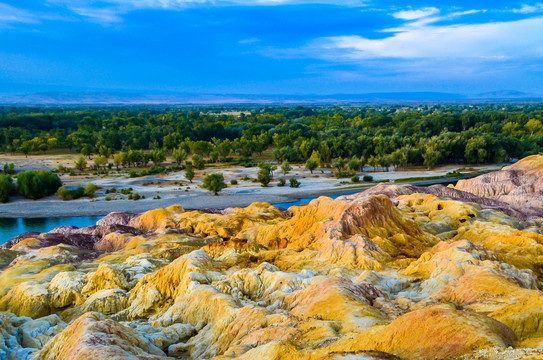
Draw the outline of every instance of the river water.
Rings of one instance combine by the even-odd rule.
[[[19,218],[15,219],[5,218],[0,218],[0,244],[4,243],[17,236],[26,232],[39,232],[41,233],[50,231],[59,226],[75,226],[79,228],[95,224],[102,217],[53,217],[51,218]],[[302,198],[294,202],[273,204],[274,206],[286,209],[292,206],[306,204],[317,197],[309,197],[307,198]],[[438,182],[433,181],[431,181],[426,184],[420,184],[424,186],[432,185]],[[455,184],[457,180],[446,182],[439,182],[446,185],[449,183]],[[332,196],[328,196],[334,199],[342,195],[336,195]],[[359,190],[352,193],[360,192],[362,190]],[[345,196],[350,194],[341,194]]]
[[[19,218],[15,219],[7,218],[0,218],[0,244],[5,242],[17,236],[26,232],[47,232],[59,226],[67,226],[69,225],[79,227],[83,227],[95,224],[101,217],[63,217],[61,218]]]

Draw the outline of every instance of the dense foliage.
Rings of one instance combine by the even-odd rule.
[[[112,107],[106,108],[16,108],[0,107],[0,147],[7,152],[33,153],[43,151],[65,151],[78,152],[85,156],[96,154],[94,163],[97,168],[104,167],[112,155],[116,167],[141,165],[152,161],[157,165],[165,161],[165,154],[173,155],[174,161],[180,164],[190,154],[197,154],[194,168],[199,169],[203,167],[202,157],[225,162],[235,155],[245,158],[265,153],[277,161],[307,163],[309,169],[313,169],[317,160],[323,165],[330,165],[334,159],[356,160],[374,167],[387,168],[392,165],[423,164],[428,167],[443,163],[478,163],[502,161],[511,158],[518,158],[541,151],[543,144],[543,106],[536,104],[507,104],[503,105],[445,105],[333,107],[254,107],[227,110],[245,110],[242,114],[222,113],[223,108]],[[79,170],[86,166],[83,158],[78,165]]]
[[[49,171],[25,171],[17,174],[17,185],[19,193],[29,199],[39,199],[56,193],[58,189],[63,185],[58,175]]]
[[[204,176],[202,184],[202,188],[206,189],[214,193],[214,195],[218,195],[218,193],[222,190],[227,187],[222,173],[212,173],[214,174],[209,174]]]
[[[4,203],[9,201],[9,197],[11,196],[15,189],[11,176],[7,175],[0,175],[0,202]]]

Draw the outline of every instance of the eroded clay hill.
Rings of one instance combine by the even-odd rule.
[[[524,209],[525,212],[533,212],[543,217],[543,155],[534,155],[523,159],[512,165],[505,167],[501,170],[492,172],[472,179],[458,181],[456,188],[476,195],[480,197],[484,197],[508,203],[519,209]]]
[[[57,360],[260,359],[303,360],[352,359],[543,359],[543,221],[513,208],[503,201],[486,199],[454,189],[438,187],[424,189],[408,186],[379,186],[361,194],[337,200],[322,197],[302,206],[283,211],[261,202],[242,209],[229,209],[219,212],[186,211],[180,206],[153,210],[140,215],[115,213],[101,220],[96,226],[82,229],[61,228],[48,234],[29,233],[15,238],[0,250],[0,358]]]

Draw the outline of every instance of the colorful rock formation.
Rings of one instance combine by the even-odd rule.
[[[494,200],[452,188],[381,185],[365,192],[335,200],[323,197],[284,213],[265,203],[256,203],[246,208],[221,211],[187,211],[180,206],[153,210],[140,215],[117,213],[103,219],[94,227],[81,229],[61,228],[47,234],[27,234],[14,239],[0,250],[3,268],[0,279],[0,359],[84,360],[89,359],[304,359],[543,359],[543,220],[493,190]],[[529,159],[521,163],[538,163]]]

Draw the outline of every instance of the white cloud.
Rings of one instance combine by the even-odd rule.
[[[367,0],[263,0],[103,0],[99,1],[93,0],[45,0],[50,6],[63,6],[76,14],[84,17],[91,21],[108,24],[122,21],[122,15],[134,10],[145,9],[182,10],[192,7],[204,5],[209,6],[270,6],[304,4],[331,4],[352,7],[360,7],[365,6]]]
[[[5,23],[35,23],[39,20],[30,12],[26,10],[13,7],[4,3],[0,3],[0,24]]]
[[[543,3],[538,3],[534,5],[531,5],[523,4],[520,9],[513,9],[512,12],[517,13],[525,14],[529,14],[543,12]]]
[[[346,6],[364,6],[367,0],[348,0],[344,1],[338,0],[102,0],[101,3],[116,7],[120,6],[126,9],[141,9],[145,8],[166,9],[181,9],[192,6],[199,5],[224,6],[232,5],[253,6],[267,6],[280,5],[303,4],[332,4]],[[80,7],[89,8],[96,1],[88,0],[46,0],[52,4],[61,4],[71,7],[69,8]]]
[[[441,11],[437,8],[433,7],[427,7],[425,8],[413,10],[404,10],[396,12],[392,14],[395,18],[399,19],[408,20],[414,20],[423,18],[431,16],[439,13]]]
[[[118,15],[117,12],[112,9],[108,8],[103,9],[83,8],[72,8],[71,10],[77,14],[84,17],[89,19],[90,21],[99,23],[104,24],[109,24],[123,21]]]
[[[383,39],[370,39],[359,36],[343,36],[322,38],[310,47],[321,55],[326,53],[328,58],[347,59],[364,59],[397,58],[412,59],[421,58],[446,58],[450,59],[473,58],[497,59],[514,58],[525,56],[543,56],[543,16],[515,21],[478,24],[467,24],[440,26],[430,25],[426,23],[411,23],[402,28],[394,29],[394,34]]]
[[[239,44],[251,44],[256,43],[261,41],[261,39],[257,37],[251,37],[253,38],[249,38],[238,41]]]

